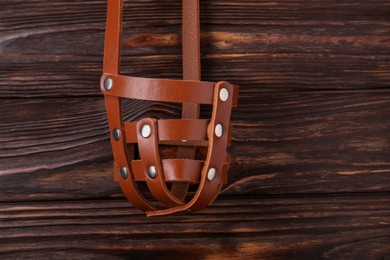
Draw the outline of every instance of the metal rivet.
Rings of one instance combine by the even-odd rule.
[[[209,169],[207,176],[208,180],[213,181],[216,177],[217,176],[217,172],[215,168],[210,168],[212,169]]]
[[[217,124],[219,125],[216,125],[215,130],[215,135],[218,137],[222,137],[224,133],[224,130],[222,125],[221,124]]]
[[[219,96],[220,100],[224,102],[228,100],[230,95],[229,96],[229,92],[226,88],[222,88],[219,93]]]
[[[151,136],[152,130],[150,126],[146,124],[142,126],[141,131],[141,135],[143,138],[147,138]]]
[[[129,173],[127,168],[125,167],[121,167],[120,170],[120,174],[123,179],[126,179],[128,177]]]
[[[114,129],[112,133],[113,138],[117,141],[121,138],[121,131],[118,129]]]
[[[113,85],[113,80],[110,78],[106,78],[104,81],[103,86],[106,91],[108,91],[112,89]]]
[[[154,179],[157,177],[157,171],[156,167],[152,166],[151,165],[148,169],[148,172],[147,173],[149,178]]]

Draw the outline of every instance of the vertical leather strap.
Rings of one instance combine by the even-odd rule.
[[[132,202],[135,206],[143,210],[156,210],[142,195],[134,182],[134,177],[127,158],[134,159],[133,149],[133,145],[129,152],[126,148],[126,143],[125,136],[123,133],[117,141],[111,135],[111,141],[115,163],[114,168],[115,173],[114,174],[116,180],[118,180],[123,191],[128,200]],[[104,55],[104,73],[119,74],[121,40],[123,0],[108,0],[106,33]],[[124,129],[121,108],[121,100],[117,97],[105,95],[105,103],[107,108],[107,116],[110,123],[110,133],[117,129],[124,133]],[[123,173],[121,176],[120,172],[122,168]]]
[[[150,118],[144,118],[137,123],[137,135],[139,152],[142,159],[142,164],[144,169],[144,173],[147,173],[146,179],[146,183],[149,189],[153,196],[167,207],[177,206],[183,204],[183,203],[174,196],[168,189],[165,182],[162,165],[159,153],[158,144],[158,135],[157,120]],[[147,126],[150,130],[150,133],[146,136],[142,136],[142,128]],[[153,175],[149,175],[151,170]]]
[[[199,0],[183,0],[183,8],[182,15],[183,19],[182,26],[182,35],[183,57],[183,80],[201,80],[200,51],[200,11]]]
[[[104,58],[104,62],[103,69],[104,73],[119,74],[120,55],[121,41],[122,19],[123,0],[108,0],[107,7],[107,13],[106,32],[105,39]]]
[[[199,0],[182,0],[182,44],[183,66],[183,80],[201,80],[200,44],[200,9]],[[182,119],[194,119],[199,118],[199,105],[197,104],[184,103],[182,106]],[[174,195],[180,199],[184,199],[187,193],[189,187],[189,183],[173,183],[171,190]],[[196,147],[178,147],[178,157],[181,158],[191,159],[195,158]]]

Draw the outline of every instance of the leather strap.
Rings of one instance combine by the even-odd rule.
[[[146,183],[150,191],[154,197],[166,206],[170,207],[178,205],[183,204],[183,202],[175,197],[169,190],[166,185],[164,178],[158,147],[158,137],[156,119],[146,118],[139,121],[137,125],[138,131],[138,143],[140,156],[142,159],[143,168],[145,173],[147,173]],[[141,135],[143,127],[150,127],[150,134],[148,137],[144,137]],[[150,172],[154,175],[153,177],[149,176]]]
[[[224,81],[216,83],[200,81],[200,45],[199,0],[183,0],[183,80],[153,79],[134,77],[121,75],[119,70],[120,58],[121,21],[123,4],[123,0],[108,0],[106,36],[104,56],[104,71],[101,81],[101,89],[104,95],[111,135],[111,141],[114,158],[114,179],[119,182],[126,197],[137,207],[146,212],[148,216],[153,216],[201,210],[211,203],[217,196],[223,184],[227,182],[228,165],[226,161],[226,149],[230,142],[231,132],[230,117],[232,107],[237,106],[238,87]],[[135,122],[124,122],[121,109],[121,102],[124,98],[156,101],[161,102],[175,102],[182,103],[182,119],[165,119],[145,118]],[[159,145],[177,146],[177,158],[160,159]],[[199,104],[213,105],[211,120],[199,119]],[[156,205],[142,195],[143,189],[139,182],[145,182],[150,193],[161,205]],[[203,160],[195,159],[196,147],[208,147],[207,157]],[[186,202],[189,185],[198,185],[198,189],[193,197]],[[171,182],[171,190],[167,184]]]
[[[202,171],[200,184],[198,190],[192,200],[185,205],[158,211],[147,212],[147,216],[152,216],[165,215],[174,212],[183,212],[189,209],[193,211],[197,211],[206,207],[216,198],[220,191],[223,184],[223,180],[227,172],[223,172],[227,146],[228,142],[228,135],[223,135],[220,137],[216,136],[214,130],[216,125],[219,124],[225,126],[229,125],[232,103],[232,99],[228,100],[224,102],[219,99],[219,94],[221,89],[224,88],[228,89],[230,93],[233,93],[233,86],[226,82],[220,82],[216,84],[214,94],[214,103],[212,118],[207,133],[209,138],[210,144],[205,164]],[[209,171],[214,168],[217,176],[212,180],[208,179]]]
[[[192,102],[198,104],[213,104],[213,93],[214,83],[210,82],[190,81],[171,80],[161,79],[149,79],[123,76],[105,73],[101,79],[101,89],[103,93],[107,92],[109,95],[123,98],[147,100],[165,102],[174,102],[187,103]],[[108,78],[113,80],[114,84],[112,89],[106,90],[103,83]],[[123,87],[116,88],[116,84]]]
[[[156,121],[157,125],[158,141],[178,141],[187,142],[193,140],[197,140],[208,141],[206,133],[210,120],[195,119],[188,119],[184,120],[176,119],[167,119],[165,120],[160,120]],[[138,132],[136,128],[137,122],[129,122],[125,123],[126,139],[128,143],[137,143],[137,138]]]
[[[168,145],[195,146],[208,146],[207,129],[210,123],[210,120],[198,119],[165,119],[161,120],[157,120],[158,136],[158,140],[159,144]],[[137,127],[137,122],[126,122],[124,124],[126,135],[126,139],[127,143],[137,143],[137,134],[138,136]],[[232,129],[232,125],[229,125],[228,134],[228,140],[230,145]]]
[[[134,181],[134,176],[129,166],[128,159],[134,159],[134,146],[127,150],[125,140],[122,135],[121,138],[117,141],[111,138],[111,142],[114,159],[114,178],[120,182],[120,185],[127,199],[133,203],[133,205],[145,211],[156,209],[144,197],[138,188]],[[107,15],[106,35],[104,55],[104,69],[103,67],[104,73],[119,74],[121,35],[122,12],[123,2],[122,0],[108,0]],[[107,115],[111,132],[115,129],[121,129],[123,132],[123,124],[121,106],[121,102],[119,98],[113,96],[105,95],[105,103],[107,111]],[[126,178],[118,178],[120,169],[126,170],[128,174]]]
[[[199,81],[201,78],[200,44],[200,11],[199,0],[182,0],[182,42],[183,64],[183,80],[194,80]],[[194,103],[184,103],[182,106],[182,119],[193,119],[199,117],[199,105]],[[172,191],[178,198],[185,199],[189,187],[189,183],[178,184],[174,183],[172,187]],[[177,153],[178,157],[185,158],[194,158],[196,153],[196,147],[190,147],[180,146]]]
[[[183,159],[166,159],[162,161],[162,171],[164,175],[164,180],[167,182],[188,182],[192,184],[199,183],[200,175],[202,169],[204,165],[204,161]],[[146,177],[144,171],[143,164],[141,160],[132,160],[132,166],[134,171],[134,175],[135,181],[146,181]]]

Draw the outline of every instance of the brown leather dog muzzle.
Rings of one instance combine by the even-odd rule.
[[[226,162],[226,152],[230,139],[231,127],[230,123],[231,109],[237,105],[238,87],[223,81],[217,83],[200,81],[200,40],[199,17],[199,0],[183,0],[183,68],[184,80],[142,78],[120,75],[119,71],[121,40],[121,31],[123,0],[108,0],[107,21],[104,60],[104,73],[101,79],[101,90],[105,96],[105,101],[111,136],[111,141],[114,158],[114,177],[119,183],[127,199],[149,216],[164,215],[188,211],[198,211],[208,206],[218,195],[223,184],[227,183],[228,164]],[[121,109],[121,99],[130,99],[182,103],[182,119],[165,119],[145,118],[137,122],[124,122]],[[176,158],[162,159],[158,148],[161,144],[177,147]],[[212,105],[212,114],[209,120],[199,118],[199,104]],[[202,160],[195,159],[197,147],[207,147],[207,153]],[[197,185],[196,191],[191,198],[187,198],[190,185]],[[152,195],[157,201],[147,199],[148,195]]]

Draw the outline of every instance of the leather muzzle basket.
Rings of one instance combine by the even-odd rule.
[[[200,81],[200,49],[199,0],[183,0],[183,80],[178,80],[143,78],[120,75],[119,67],[120,61],[121,31],[123,0],[108,0],[107,21],[104,57],[104,73],[101,79],[101,89],[104,93],[114,158],[114,179],[118,181],[127,199],[149,216],[164,215],[188,211],[198,211],[208,206],[218,195],[223,184],[227,182],[228,165],[226,161],[226,150],[230,140],[231,127],[230,123],[231,109],[237,105],[238,87],[223,81],[217,83]],[[137,122],[124,122],[122,117],[121,104],[121,99],[132,99],[182,103],[182,119],[165,119],[145,118]],[[159,152],[159,144],[169,145],[177,147],[177,158],[167,159],[161,159]],[[213,106],[211,120],[199,119],[199,104],[208,104]],[[209,147],[204,160],[195,160],[196,147]],[[147,200],[142,182],[146,183],[147,188],[157,201]],[[197,185],[197,189],[191,198],[187,198],[189,185]]]

